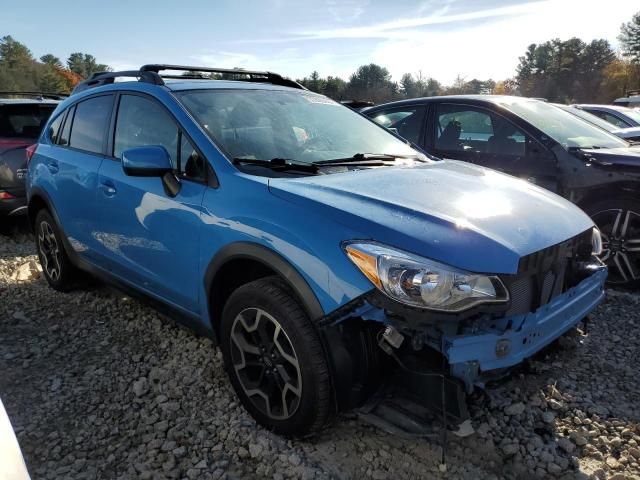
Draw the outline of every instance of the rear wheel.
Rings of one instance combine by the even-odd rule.
[[[609,268],[608,282],[610,285],[631,286],[637,284],[640,279],[640,202],[633,199],[613,199],[596,203],[587,207],[586,211],[601,231],[603,244],[603,251],[600,258]]]
[[[43,271],[44,277],[52,288],[61,291],[66,291],[70,290],[75,286],[78,276],[78,272],[69,259],[62,243],[62,236],[53,218],[47,210],[41,209],[36,216],[35,227],[35,236],[38,255]]]
[[[247,284],[239,288],[232,294],[224,308],[220,341],[225,363],[232,385],[247,411],[263,426],[280,434],[295,436],[306,436],[318,432],[330,419],[333,412],[329,370],[319,337],[308,317],[282,281],[276,277],[268,277]]]

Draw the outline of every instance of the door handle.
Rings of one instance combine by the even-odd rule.
[[[47,162],[47,167],[52,174],[54,174],[58,173],[59,169],[59,166],[57,161],[55,160],[51,160]]]
[[[106,181],[108,182],[102,182],[101,184],[101,188],[106,197],[113,197],[117,192],[116,188],[115,187],[112,182]]]

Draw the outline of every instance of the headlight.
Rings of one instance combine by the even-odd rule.
[[[459,312],[478,304],[507,302],[509,298],[506,288],[498,277],[471,273],[428,259],[378,244],[362,242],[345,243],[344,248],[347,255],[369,280],[381,291],[394,300],[412,306],[447,312]]]
[[[598,228],[594,227],[592,231],[592,255],[598,256],[602,254],[603,249],[603,245],[602,241],[601,234]]]

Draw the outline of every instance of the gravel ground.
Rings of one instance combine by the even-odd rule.
[[[470,405],[475,433],[466,439],[450,438],[446,473],[439,469],[440,448],[437,442],[422,439],[411,441],[391,436],[357,420],[353,414],[342,417],[320,437],[310,441],[287,441],[257,426],[238,403],[223,371],[220,352],[210,341],[174,324],[156,311],[109,288],[96,285],[66,295],[52,291],[38,275],[33,239],[21,229],[0,237],[0,393],[16,432],[32,478],[101,478],[179,479],[244,478],[527,478],[536,477],[640,479],[640,390],[636,360],[640,357],[640,295],[611,291],[608,300],[595,314],[587,335],[577,332],[563,338],[507,381],[501,383]]]

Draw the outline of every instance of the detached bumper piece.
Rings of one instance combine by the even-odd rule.
[[[494,370],[511,367],[532,356],[576,325],[594,309],[604,298],[604,285],[607,273],[605,268],[585,278],[579,284],[554,298],[548,303],[531,313],[513,316],[506,319],[509,326],[506,330],[490,332],[474,335],[444,335],[442,339],[442,350],[450,365],[451,374],[464,382],[467,392],[471,392],[475,384],[483,381],[483,375]]]

